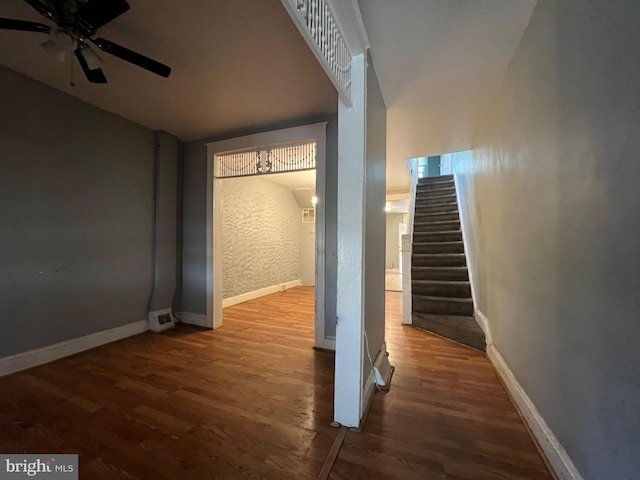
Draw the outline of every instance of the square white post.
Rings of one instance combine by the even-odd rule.
[[[338,168],[338,255],[337,278],[337,316],[335,374],[334,420],[346,426],[358,427],[362,414],[361,408],[363,357],[364,285],[365,197],[366,119],[366,53],[352,58],[351,79],[352,108],[339,99]]]

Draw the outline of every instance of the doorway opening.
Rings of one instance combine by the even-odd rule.
[[[315,222],[316,168],[304,170],[265,175],[228,177],[222,179],[222,227],[223,269],[222,276],[223,294],[222,309],[250,300],[298,286],[315,287],[316,262],[316,226]]]
[[[241,302],[244,294],[257,295],[260,289],[245,278],[253,275],[251,268],[244,272],[251,261],[248,254],[257,255],[265,254],[269,248],[269,231],[265,232],[239,250],[229,251],[229,241],[225,252],[225,232],[235,229],[251,231],[262,215],[273,215],[279,208],[268,191],[276,192],[286,190],[290,196],[287,209],[291,219],[293,210],[298,209],[297,223],[294,229],[292,220],[286,220],[288,231],[296,230],[298,247],[305,241],[305,269],[298,272],[308,280],[310,263],[314,264],[313,282],[315,286],[315,298],[314,347],[335,350],[335,337],[326,334],[325,301],[325,218],[324,214],[326,149],[326,122],[267,132],[207,144],[208,165],[207,240],[207,318],[210,328],[217,328],[223,325],[223,306],[229,305],[231,301]],[[262,198],[250,197],[232,188],[227,189],[235,199],[235,215],[230,222],[225,213],[225,182],[235,182],[237,186],[248,179],[251,186],[244,185],[240,190],[250,189],[261,191]],[[283,263],[285,274],[272,283],[275,276],[266,275],[261,288],[287,287],[303,281],[297,277],[289,283],[280,280],[292,275],[292,265],[297,263],[290,259]],[[238,283],[247,285],[225,290],[225,257],[229,265],[229,257],[238,259],[239,269],[234,275],[246,277]],[[281,184],[293,181],[294,174],[315,171],[315,191],[307,185],[296,187]],[[288,240],[280,236],[275,240],[296,245],[295,235],[291,234]],[[315,245],[310,261],[308,253],[311,234]],[[312,210],[315,224],[308,222]],[[302,251],[298,250],[300,255],[298,269],[302,262]],[[303,222],[306,210],[307,222]],[[307,237],[302,237],[306,229]]]
[[[441,155],[437,155],[435,156],[421,157],[417,158],[418,172],[418,178],[431,177],[436,177],[441,175]]]

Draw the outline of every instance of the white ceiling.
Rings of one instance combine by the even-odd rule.
[[[298,188],[302,188],[309,189],[313,192],[315,192],[316,184],[316,169],[312,170],[308,170],[265,175],[260,178],[279,184],[291,189]]]
[[[281,4],[279,0],[192,0],[179,2],[175,0],[128,0],[132,9],[99,30],[98,35],[173,67],[171,78],[164,79],[107,54],[99,53],[105,62],[103,69],[109,81],[107,85],[89,84],[76,64],[74,89],[68,85],[69,67],[46,53],[38,46],[49,37],[36,33],[0,30],[0,64],[75,96],[87,102],[153,129],[166,131],[186,140],[214,136],[266,124],[337,112],[337,94]],[[0,17],[21,19],[49,23],[22,0],[1,0]]]
[[[371,45],[371,55],[388,111],[387,124],[387,191],[406,188],[409,182],[405,159],[467,150],[472,147],[474,135],[484,112],[499,89],[537,0],[359,0],[360,5]]]
[[[172,76],[166,80],[102,52],[109,85],[88,84],[76,64],[74,89],[68,85],[69,66],[46,54],[39,46],[48,36],[34,33],[0,30],[0,63],[12,69],[97,106],[156,130],[164,130],[184,140],[215,136],[267,124],[337,112],[337,94],[278,0],[191,0],[185,3],[172,0],[128,0],[132,9],[102,28],[97,34],[172,66]],[[388,162],[387,191],[403,191],[409,186],[405,159],[469,149],[483,112],[499,87],[537,0],[359,0],[372,48],[371,53],[388,111],[387,157]],[[1,0],[0,17],[47,22],[22,0]]]

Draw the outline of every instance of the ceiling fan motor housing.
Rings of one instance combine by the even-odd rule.
[[[57,55],[63,60],[69,53],[73,53],[90,83],[108,83],[101,69],[102,61],[89,45],[91,43],[104,52],[163,77],[169,77],[171,68],[157,61],[101,37],[93,38],[97,30],[129,10],[130,6],[126,0],[23,0],[47,19],[55,23],[55,27],[36,22],[13,19],[0,18],[0,29],[36,32],[48,34],[49,40],[40,45],[46,51]]]
[[[64,29],[52,29],[51,34],[51,38],[57,47],[61,50],[69,52],[73,52],[77,48],[78,42],[77,36],[70,32]]]

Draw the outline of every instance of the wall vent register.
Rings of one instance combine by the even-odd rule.
[[[306,208],[302,209],[302,222],[305,223],[315,223],[315,208]]]

